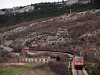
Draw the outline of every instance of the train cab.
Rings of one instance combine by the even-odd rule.
[[[84,64],[84,58],[81,56],[74,56],[74,64],[75,68],[79,67],[83,68]]]

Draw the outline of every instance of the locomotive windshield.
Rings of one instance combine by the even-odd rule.
[[[82,62],[82,57],[77,57],[76,60],[78,62]]]

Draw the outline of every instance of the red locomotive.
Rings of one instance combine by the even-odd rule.
[[[25,47],[21,50],[27,51],[31,48],[28,47]]]
[[[74,64],[75,68],[79,67],[83,68],[84,64],[84,58],[81,56],[74,56]]]

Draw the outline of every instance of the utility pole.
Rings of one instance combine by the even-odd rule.
[[[71,13],[71,8],[70,10],[70,15]]]

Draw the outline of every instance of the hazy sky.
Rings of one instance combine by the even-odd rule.
[[[10,8],[18,6],[23,6],[32,4],[36,3],[45,2],[52,2],[56,1],[54,2],[63,1],[61,0],[0,0],[0,9],[6,8]]]

